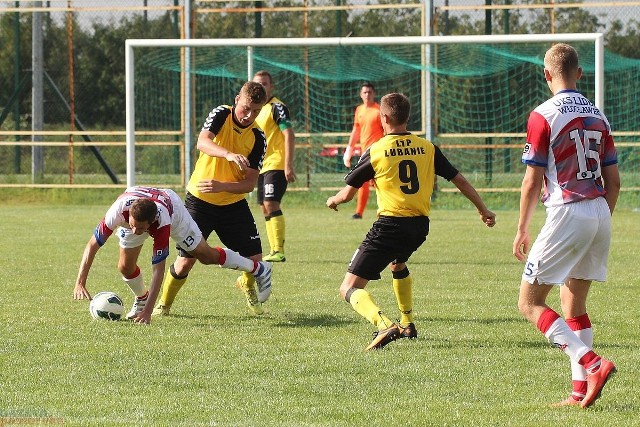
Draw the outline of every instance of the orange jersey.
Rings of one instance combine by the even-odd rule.
[[[373,143],[384,137],[384,131],[382,127],[380,115],[380,107],[378,103],[374,103],[371,107],[368,107],[364,104],[358,106],[355,111],[354,122],[354,127],[359,127],[360,131],[360,146],[362,153]]]

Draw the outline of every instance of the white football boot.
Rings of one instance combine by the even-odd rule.
[[[142,297],[136,297],[135,301],[130,311],[127,314],[125,318],[129,320],[133,318],[145,308],[147,302],[148,296],[148,292]]]
[[[258,261],[259,266],[257,270],[254,274],[258,290],[258,300],[261,304],[267,301],[271,294],[272,288],[271,278],[272,268],[270,262]]]

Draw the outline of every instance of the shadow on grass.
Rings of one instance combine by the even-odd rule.
[[[539,349],[549,348],[550,346],[545,340],[537,341],[529,340],[523,341],[505,340],[498,343],[494,341],[488,341],[480,339],[469,339],[465,338],[455,339],[451,339],[426,336],[424,334],[417,339],[428,342],[428,347],[435,349],[457,349],[466,348],[470,349],[493,348],[522,349],[530,348]]]
[[[300,257],[296,259],[289,260],[287,257],[286,265],[294,265],[292,264],[300,265],[304,265],[305,270],[309,268],[309,264],[318,262],[324,265],[337,265],[342,268],[341,272],[343,273],[346,272],[347,266],[349,262],[348,256],[341,257],[337,259],[328,258],[323,256],[322,258],[312,258]]]
[[[504,260],[497,258],[494,260],[485,260],[467,261],[460,259],[450,260],[452,261],[442,260],[438,259],[438,261],[417,259],[410,258],[407,263],[409,266],[414,265],[430,265],[436,268],[440,266],[445,266],[449,265],[457,267],[464,265],[473,266],[496,265],[504,266],[505,264]],[[518,264],[518,261],[514,259],[512,263],[510,260],[509,264]]]
[[[336,327],[359,323],[354,319],[348,319],[326,314],[315,315],[311,314],[291,313],[283,313],[284,319],[282,319],[273,326],[295,328],[302,327],[317,327],[321,326],[328,327]]]
[[[526,323],[526,320],[522,317],[511,316],[513,317],[499,317],[477,318],[462,318],[428,317],[420,320],[422,324],[422,322],[428,322],[457,323],[475,323],[483,325],[501,324],[508,323]]]
[[[233,321],[237,324],[260,321],[270,322],[268,326],[290,328],[331,327],[339,327],[358,323],[354,318],[353,320],[325,314],[320,314],[316,315],[312,314],[294,313],[281,313],[276,316],[272,316],[268,313],[263,316],[242,316]],[[229,319],[229,315],[204,315],[172,314],[166,318],[171,318],[198,321],[193,326],[208,326],[212,323],[228,323]]]

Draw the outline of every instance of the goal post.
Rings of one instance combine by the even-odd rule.
[[[381,48],[387,46],[420,46],[424,49],[428,46],[451,45],[544,43],[563,42],[593,42],[594,68],[594,100],[597,107],[602,110],[604,105],[604,39],[602,33],[570,33],[572,34],[478,35],[458,36],[372,37],[312,38],[216,39],[128,39],[125,43],[126,127],[126,174],[128,187],[136,184],[136,158],[135,154],[136,140],[136,88],[135,84],[136,50],[148,48],[180,48],[180,66],[173,70],[180,73],[181,89],[181,137],[184,143],[182,173],[185,180],[191,175],[192,162],[191,154],[194,137],[191,130],[192,109],[184,107],[193,105],[193,91],[183,89],[192,87],[191,56],[194,48],[216,48],[231,47],[247,50],[246,79],[251,80],[253,72],[253,53],[255,49],[280,46],[305,48],[322,47],[334,48],[354,46]],[[431,100],[429,94],[438,91],[438,87],[432,88],[432,68],[431,58],[423,54],[420,63],[408,64],[422,74],[422,78],[416,90],[419,94],[422,116],[420,127],[422,133],[427,132],[428,126],[427,121],[431,121]],[[309,73],[306,69],[300,68],[300,74]],[[292,64],[291,68],[302,67],[302,64]],[[374,62],[370,67],[385,66]],[[229,100],[221,99],[212,101],[222,103]],[[390,63],[402,62],[395,57]],[[351,71],[345,68],[342,72],[347,74]]]

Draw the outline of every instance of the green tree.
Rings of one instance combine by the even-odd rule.
[[[20,62],[21,79],[25,74],[30,88],[30,77],[27,72],[31,67],[31,14],[19,14],[19,52],[19,58],[15,58],[17,53],[15,49],[16,34],[15,13],[6,13],[0,15],[0,87],[3,88],[0,92],[0,111],[4,110],[15,89],[14,79],[16,59]],[[23,115],[29,111],[30,99],[27,91],[20,101],[20,110]]]
[[[363,12],[357,11],[351,13],[349,19],[350,30],[354,36],[367,37],[377,36],[388,37],[417,36],[421,35],[421,18],[422,11],[418,8],[404,8],[396,9],[392,8],[390,9],[377,9],[367,10]],[[389,4],[389,5],[410,3],[415,5],[415,1],[400,0],[402,1],[384,0],[380,0],[378,4]]]
[[[131,38],[174,38],[178,36],[175,30],[171,30],[174,26],[173,15],[168,12],[154,19],[146,19],[141,15],[135,15],[121,19],[118,23],[93,22],[91,34],[79,36],[76,44],[77,54],[77,84],[81,91],[77,96],[78,111],[82,121],[92,125],[98,125],[104,127],[111,125],[123,126],[125,119],[125,59],[124,50],[125,40]]]
[[[528,28],[531,33],[543,34],[548,33],[587,33],[600,31],[604,29],[604,25],[597,16],[585,9],[573,8],[558,8],[536,12],[537,19],[530,24]],[[559,2],[558,3],[568,2],[566,1]]]
[[[640,22],[636,20],[630,20],[626,27],[619,21],[612,22],[611,27],[605,36],[605,41],[608,49],[622,56],[630,58],[640,58]]]
[[[221,13],[209,13],[199,14],[194,24],[194,38],[245,38],[254,36],[254,17],[253,13],[246,13],[225,12]],[[227,2],[224,7],[230,9],[247,7],[247,2]]]

